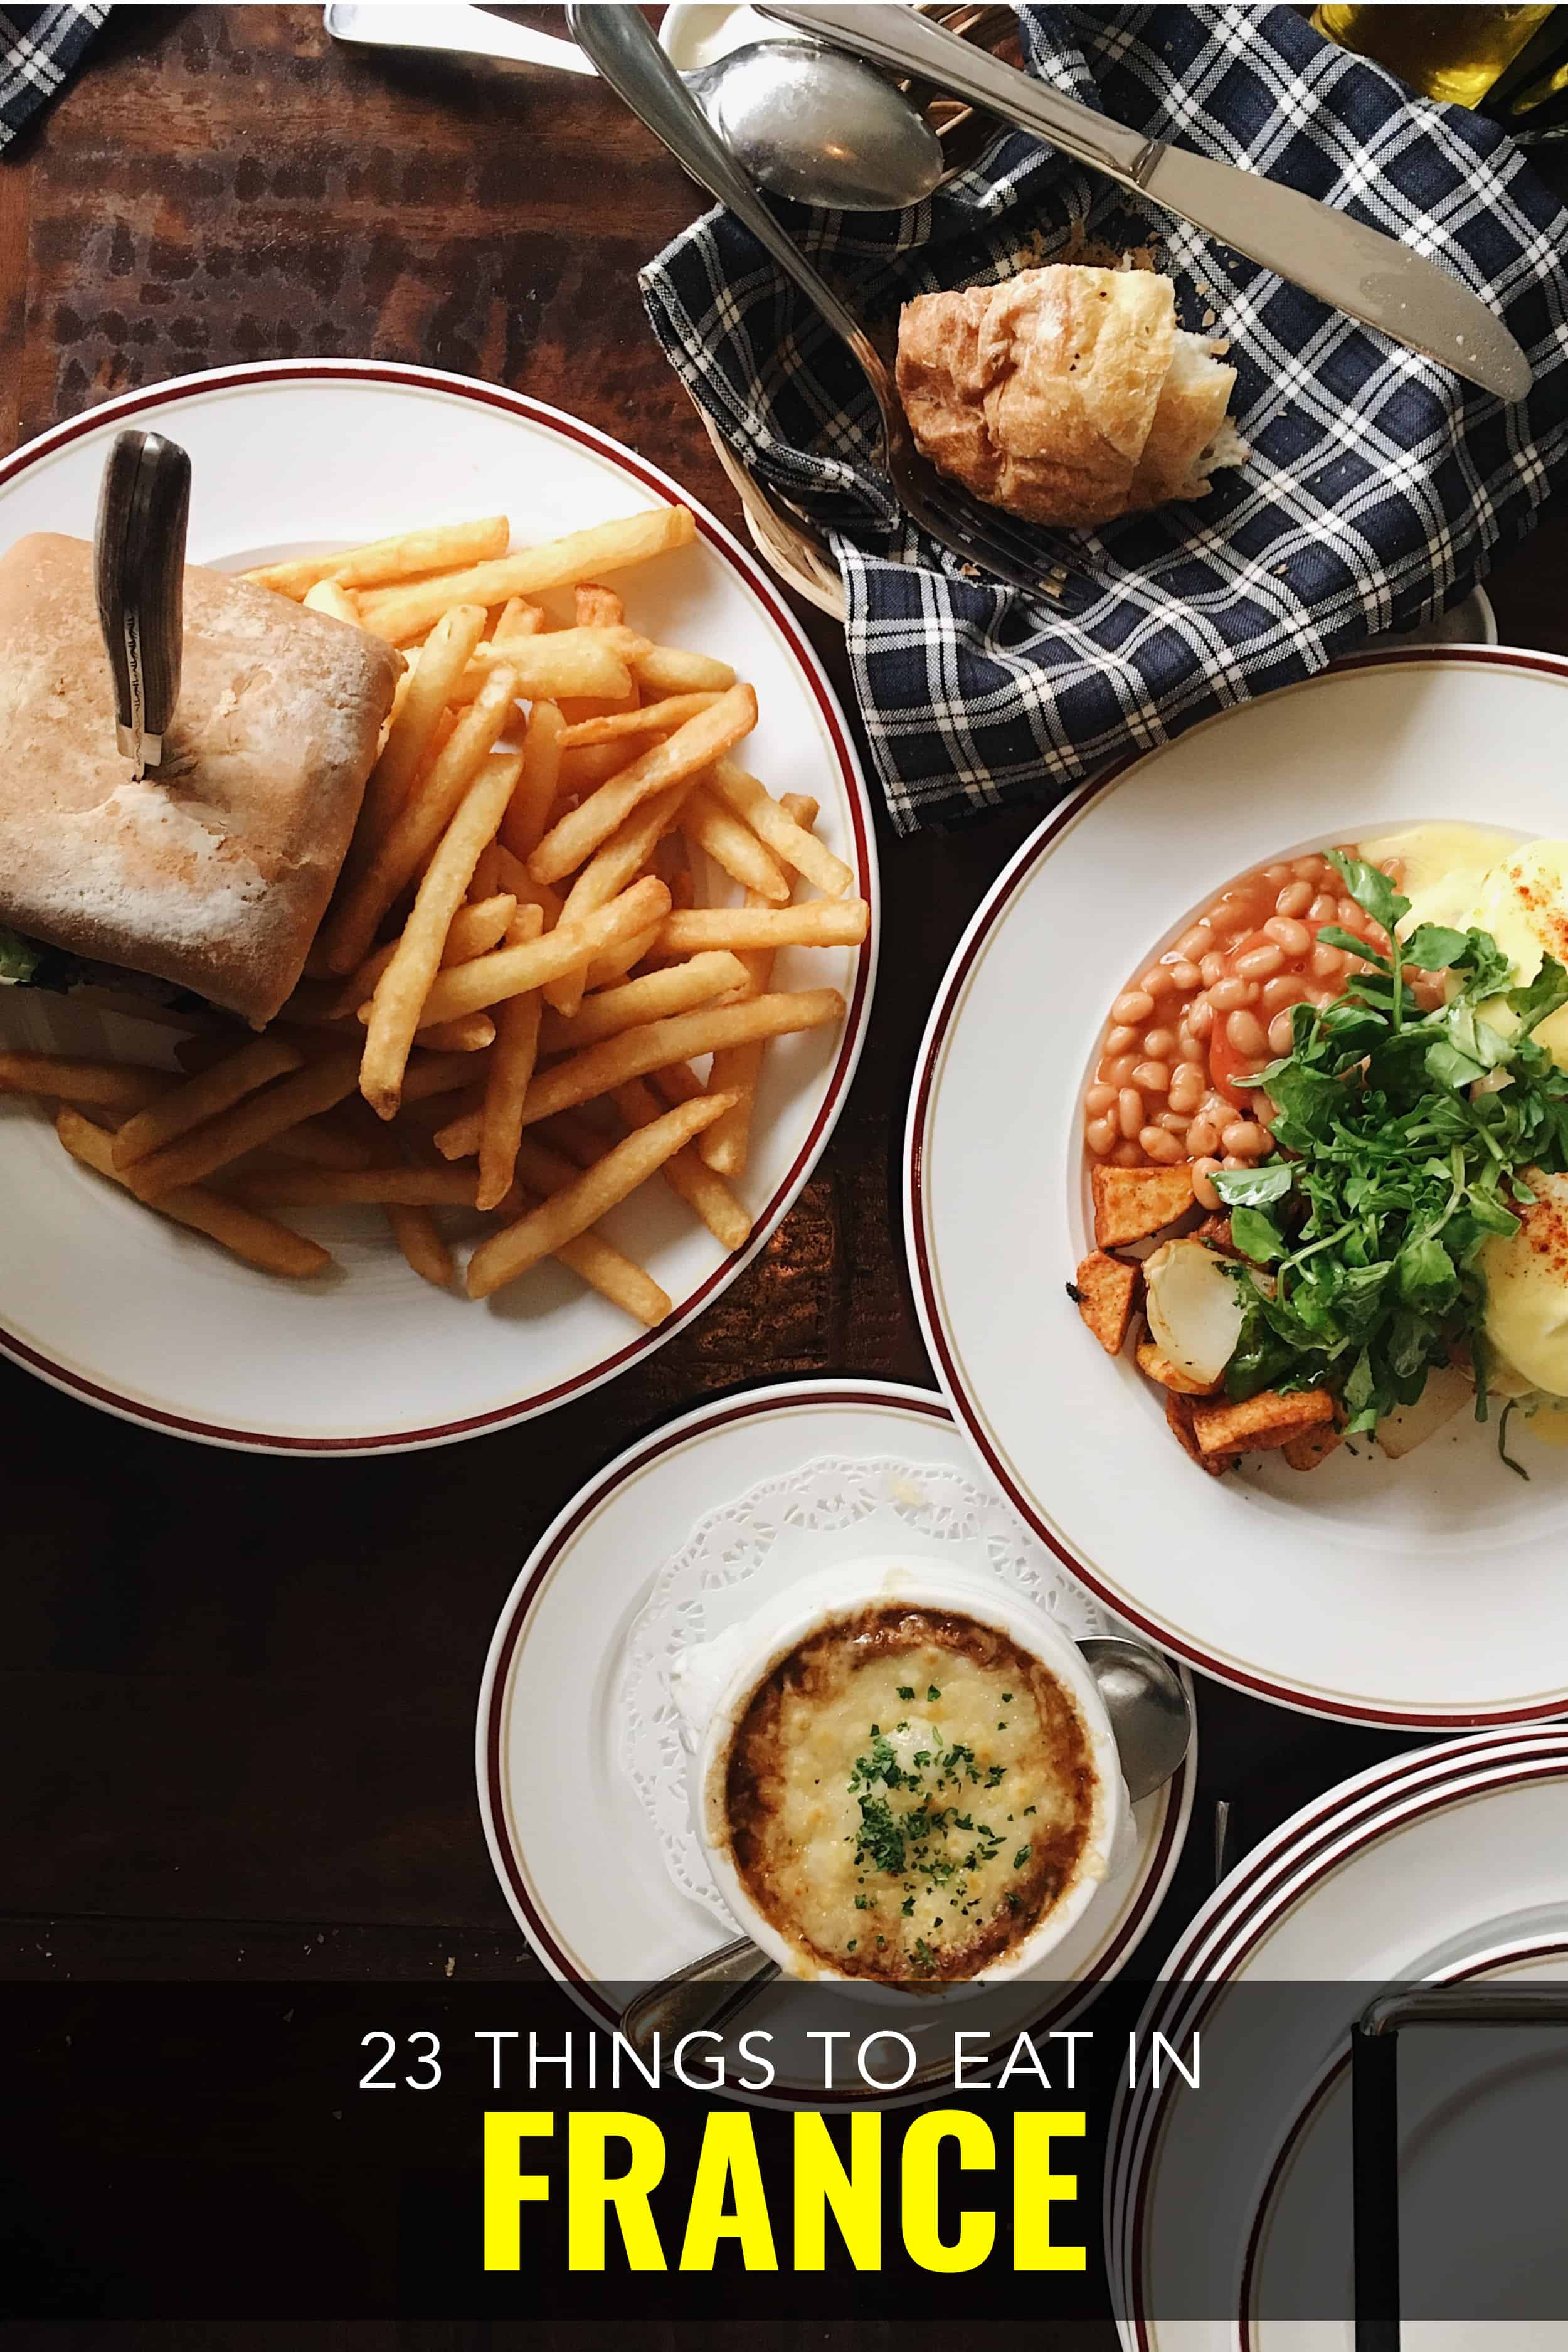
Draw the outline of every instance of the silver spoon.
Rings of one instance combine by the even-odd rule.
[[[1078,1644],[1095,1681],[1111,1725],[1129,1795],[1135,1805],[1164,1786],[1182,1766],[1191,1744],[1194,1717],[1192,1703],[1177,1672],[1164,1655],[1137,1641],[1115,1636],[1088,1638]],[[651,2054],[654,2034],[660,2034],[664,2047],[700,2029],[715,2030],[731,2019],[781,1972],[777,1964],[744,1937],[720,1948],[634,1998],[622,2013],[619,2031],[645,2061]]]
[[[680,77],[711,124],[755,184],[773,194],[823,208],[878,212],[901,209],[929,196],[945,170],[942,148],[933,131],[898,88],[869,66],[805,40],[782,36],[749,44]],[[359,5],[335,0],[322,10],[327,32],[344,41],[479,55],[592,75],[596,70],[576,44],[521,26],[473,5]]]

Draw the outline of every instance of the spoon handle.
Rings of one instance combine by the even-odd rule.
[[[336,39],[361,44],[483,56],[506,61],[531,64],[591,76],[594,70],[571,42],[514,24],[474,5],[352,5],[346,0],[331,0],[323,9],[324,28]]]
[[[702,2029],[714,2030],[731,2018],[780,1973],[778,1966],[747,1938],[741,1938],[718,1949],[636,1997],[626,2007],[620,2021],[621,2032],[641,2058],[650,2054],[654,2034],[662,2035],[664,2047],[673,2048],[682,2035]]]
[[[628,5],[584,5],[578,0],[566,11],[570,32],[605,81],[699,182],[750,230],[841,337],[868,376],[889,434],[898,429],[900,421],[889,373],[859,324],[775,220],[749,179],[705,117],[660,47],[641,9]]]

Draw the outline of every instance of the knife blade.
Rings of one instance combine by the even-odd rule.
[[[1327,303],[1507,400],[1522,399],[1532,383],[1529,358],[1496,313],[1447,268],[1392,236],[1279,183],[1135,132],[976,48],[904,5],[789,5],[760,0],[763,14],[858,57],[927,79],[1029,132],[1194,225]]]
[[[324,28],[335,38],[362,44],[474,54],[591,76],[596,71],[574,43],[522,26],[475,5],[348,5],[346,0],[331,0],[323,9]]]

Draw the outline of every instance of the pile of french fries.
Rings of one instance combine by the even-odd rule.
[[[760,1067],[769,1039],[842,1022],[845,1003],[836,989],[773,990],[772,962],[781,946],[858,946],[869,925],[850,869],[816,837],[814,801],[772,794],[734,756],[758,719],[755,693],[721,659],[658,644],[630,627],[610,576],[690,541],[692,515],[674,507],[642,513],[512,552],[507,517],[434,529],[250,573],[258,583],[383,636],[408,656],[338,888],[296,993],[263,1035],[195,1014],[174,1051],[181,1071],[0,1052],[0,1088],[53,1097],[64,1150],[148,1205],[273,1275],[310,1279],[331,1265],[329,1253],[275,1213],[343,1203],[377,1204],[412,1269],[445,1290],[458,1275],[441,1211],[479,1211],[498,1219],[468,1256],[463,1285],[479,1299],[552,1256],[647,1327],[664,1319],[672,1302],[654,1278],[595,1230],[611,1208],[658,1175],[731,1252],[744,1244],[752,1221],[735,1186],[747,1169]],[[744,892],[741,905],[697,905],[693,871],[718,870]]]

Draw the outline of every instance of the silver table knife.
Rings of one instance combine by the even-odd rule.
[[[173,721],[180,695],[183,646],[183,586],[191,475],[190,458],[182,446],[157,433],[129,427],[117,434],[104,466],[95,533],[95,586],[99,617],[110,665],[119,751],[132,761],[136,780],[163,759],[163,735]]]
[[[344,0],[333,0],[322,9],[326,30],[335,38],[363,44],[463,52],[542,66],[592,77],[595,70],[574,42],[512,24],[509,19],[465,5],[344,5]]]
[[[1170,210],[1339,310],[1509,401],[1521,399],[1531,386],[1531,367],[1522,349],[1492,310],[1445,268],[1341,211],[1266,178],[1145,137],[1039,83],[901,5],[776,5],[759,0],[763,14],[860,58],[927,79],[1038,137],[1131,191]]]

